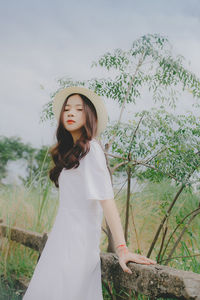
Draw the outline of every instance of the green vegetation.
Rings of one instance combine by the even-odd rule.
[[[45,231],[49,232],[53,225],[57,210],[58,198],[53,191],[51,186],[48,187],[48,194],[46,191],[47,187],[39,191],[34,188],[28,190],[21,186],[5,186],[1,188],[0,202],[1,206],[0,209],[1,213],[0,217],[4,219],[4,221],[12,226],[17,226],[42,233]],[[139,252],[146,255],[150,243],[163,215],[165,214],[165,210],[177,189],[175,185],[172,184],[170,180],[164,180],[159,183],[148,183],[141,192],[131,193],[131,205],[134,211],[131,215],[134,219],[130,218],[129,231],[129,247],[130,251]],[[19,278],[25,276],[31,278],[36,264],[38,256],[37,252],[11,241],[5,239],[1,239],[0,263],[0,274],[3,274],[9,282],[9,288],[1,281],[3,291],[7,294],[8,299],[20,299],[16,292],[20,294],[20,288],[13,287],[12,274]],[[200,219],[196,218],[186,232],[182,240],[176,250],[173,256],[181,258],[172,259],[169,265],[178,269],[189,270],[200,274],[200,256],[191,256],[200,253],[200,238],[199,234],[200,228]],[[199,200],[199,193],[194,193],[189,189],[184,190],[174,208],[173,213],[168,223],[170,233],[184,216],[194,208],[198,206]],[[124,214],[124,210],[126,201],[125,194],[125,190],[115,199],[121,215],[123,225],[125,221]],[[101,251],[106,252],[107,244],[107,238],[104,232],[102,232],[101,247]],[[181,227],[171,241],[169,249],[172,247],[176,236],[180,233]],[[159,247],[155,247],[153,254],[153,258],[157,258]],[[106,296],[108,292],[103,287],[105,299],[111,299]],[[40,218],[38,222],[38,212],[42,211]],[[44,206],[41,198],[45,202]],[[46,208],[41,210],[41,206]],[[103,226],[106,224],[104,219]],[[185,258],[182,256],[190,256]]]
[[[19,176],[23,184],[28,186],[31,185],[37,186],[39,181],[40,182],[46,181],[47,174],[50,163],[50,159],[49,148],[48,146],[44,146],[39,149],[32,147],[32,145],[23,143],[20,137],[11,137],[9,138],[4,136],[0,136],[0,162],[1,160],[0,169],[0,182],[6,178],[7,172],[6,168],[8,162],[12,161],[16,161],[20,159],[24,159],[26,163],[26,168],[27,174],[25,178]]]
[[[101,96],[113,99],[117,101],[121,109],[118,120],[107,127],[101,137],[102,144],[109,144],[107,150],[112,175],[117,177],[122,172],[126,174],[127,189],[122,189],[123,183],[115,193],[115,199],[120,212],[126,239],[130,251],[140,253],[157,260],[161,264],[168,265],[178,269],[189,270],[200,274],[200,222],[199,215],[200,211],[199,202],[200,140],[200,118],[193,115],[189,112],[184,115],[175,115],[166,111],[163,104],[175,108],[181,90],[193,96],[198,108],[200,95],[200,80],[193,73],[186,69],[183,56],[173,54],[168,39],[158,34],[147,34],[134,41],[130,49],[126,51],[119,49],[104,54],[91,66],[105,68],[107,72],[114,71],[115,77],[75,81],[70,78],[59,79],[59,89],[73,85],[89,87]],[[7,224],[39,232],[50,231],[55,218],[58,202],[58,195],[48,177],[48,172],[50,164],[49,147],[35,149],[22,143],[19,138],[0,138],[0,150],[1,170],[0,183],[6,175],[6,166],[8,161],[23,158],[27,161],[27,177],[22,180],[23,186],[2,185],[0,192],[0,215]],[[12,291],[12,275],[31,277],[37,262],[38,254],[34,251],[2,238],[0,246],[0,273],[10,282],[7,294],[8,299],[17,299],[16,291]],[[132,118],[126,122],[121,122],[122,114],[128,103],[137,103],[143,96],[145,88],[155,102],[163,103],[160,108],[132,114]],[[44,106],[41,120],[53,119],[52,100]],[[107,244],[111,245],[111,239],[102,231],[101,250],[106,252]],[[136,180],[145,188],[141,191],[136,193],[135,186],[130,184],[132,179]],[[103,287],[104,299],[110,299],[107,290]],[[139,294],[137,299],[148,299]],[[4,292],[6,289],[6,282],[2,282]],[[195,184],[197,189],[194,191]]]

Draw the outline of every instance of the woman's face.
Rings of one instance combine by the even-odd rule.
[[[68,130],[72,135],[80,132],[81,127],[84,125],[86,120],[85,115],[83,104],[83,101],[80,95],[73,95],[68,98],[68,99],[63,112],[63,124],[66,130]],[[73,120],[75,122],[70,122],[69,120]]]

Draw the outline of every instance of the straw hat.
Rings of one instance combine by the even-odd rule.
[[[86,88],[75,86],[70,86],[72,87],[65,88],[58,92],[55,96],[53,101],[53,105],[52,109],[57,121],[59,121],[61,110],[64,103],[64,102],[69,95],[75,93],[81,94],[87,97],[93,104],[95,108],[96,109],[98,122],[97,123],[97,134],[95,135],[99,136],[101,132],[103,132],[106,127],[108,120],[108,116],[105,104],[104,103],[103,99],[94,92],[93,91]]]

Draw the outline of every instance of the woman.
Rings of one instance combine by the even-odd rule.
[[[156,262],[141,255],[129,252],[125,241],[118,211],[115,204],[110,175],[107,167],[104,152],[96,139],[105,128],[108,120],[107,112],[103,100],[91,90],[81,87],[69,87],[57,92],[53,102],[53,111],[58,122],[57,133],[57,144],[51,150],[54,165],[49,173],[50,178],[59,189],[59,207],[54,224],[26,292],[23,300],[102,300],[100,252],[101,223],[104,214],[112,233],[120,265],[125,272],[132,273],[125,263],[131,261],[143,264],[155,264]]]

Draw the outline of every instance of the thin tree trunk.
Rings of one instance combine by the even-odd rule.
[[[178,224],[170,235],[163,251],[161,257],[162,255],[162,259],[163,258],[165,254],[170,241],[171,241],[172,238],[176,231],[185,220],[185,219],[191,215],[198,210],[200,209],[198,208],[194,210],[188,214],[183,218],[182,219],[179,224]],[[163,261],[163,260],[164,259],[160,260]],[[159,263],[159,260],[158,261]]]
[[[169,262],[175,250],[183,236],[185,232],[189,226],[190,224],[194,219],[200,212],[200,208],[198,211],[194,212],[192,216],[191,217],[188,222],[183,229],[180,235],[174,245],[165,263],[166,266]]]
[[[162,228],[163,228],[165,222],[167,218],[168,218],[171,211],[178,198],[182,192],[185,186],[185,185],[184,183],[178,191],[167,211],[167,212],[161,222],[156,233],[152,243],[148,252],[147,257],[149,258],[152,252],[152,251],[154,248],[157,241]]]
[[[130,196],[131,180],[131,169],[128,165],[128,171],[127,169],[128,177],[127,193],[126,209],[125,227],[125,240],[127,244],[128,238],[128,232],[129,216]]]

